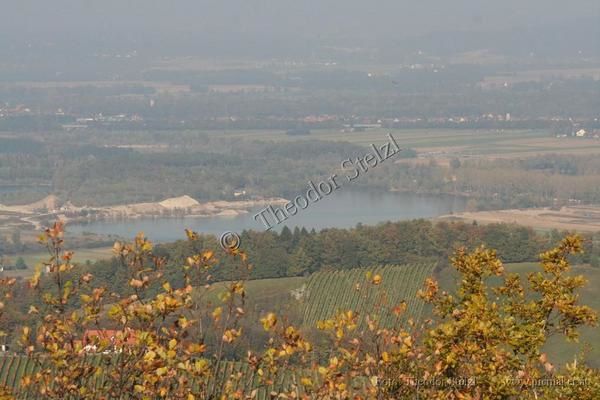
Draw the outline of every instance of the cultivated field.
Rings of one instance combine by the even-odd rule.
[[[344,132],[340,130],[313,130],[310,135],[302,136],[291,136],[280,130],[248,130],[214,131],[208,132],[211,136],[228,138],[286,142],[308,140],[317,140],[347,142],[367,146],[388,141],[387,134],[391,133],[397,141],[401,147],[413,148],[419,152],[421,157],[443,160],[450,158],[484,158],[488,159],[505,158],[528,157],[543,154],[600,154],[600,140],[594,139],[572,138],[556,138],[550,132],[541,130],[489,130],[467,129],[375,129],[362,132]]]
[[[258,400],[267,400],[272,399],[271,392],[291,391],[292,384],[300,379],[299,372],[293,373],[285,371],[274,377],[272,384],[268,385],[261,383],[254,369],[247,362],[222,361],[213,365],[212,374],[207,383],[209,392],[216,388],[217,390],[224,387],[227,382],[234,382],[234,390],[248,390],[248,388],[255,388],[252,398]],[[41,398],[32,386],[24,387],[22,378],[33,375],[42,368],[52,368],[48,361],[27,356],[8,353],[0,356],[0,386],[18,392],[17,398],[21,400],[37,400]],[[97,392],[104,388],[106,376],[117,368],[116,362],[118,358],[110,355],[87,355],[84,360],[90,366],[97,367],[102,364],[101,373],[92,375],[81,382],[80,386],[95,388]],[[301,376],[311,376],[314,380],[318,379],[317,371],[304,371]],[[120,397],[128,400],[133,397]],[[233,375],[236,379],[230,379]],[[298,393],[304,392],[299,389]]]
[[[590,206],[577,206],[563,207],[558,210],[547,208],[517,209],[457,213],[455,214],[438,217],[438,219],[447,220],[456,220],[466,222],[476,221],[480,223],[516,223],[520,225],[529,226],[535,229],[542,230],[553,230],[551,229],[585,232],[600,232],[600,206]]]
[[[346,270],[318,272],[310,276],[304,289],[298,292],[298,297],[304,304],[303,326],[315,326],[319,321],[334,318],[338,312],[353,310],[359,314],[360,322],[364,323],[364,316],[376,312],[384,325],[393,325],[406,322],[408,317],[418,321],[423,313],[424,302],[417,297],[417,293],[423,286],[425,279],[433,274],[434,264],[414,265],[392,266]],[[391,310],[400,305],[402,301],[406,303],[406,312],[393,313]],[[381,278],[381,282],[374,285],[370,282],[377,275]],[[371,278],[366,277],[367,272],[371,273]]]

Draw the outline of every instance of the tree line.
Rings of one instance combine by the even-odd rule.
[[[531,228],[509,224],[498,224],[480,225],[473,223],[419,220],[386,223],[373,226],[358,225],[351,229],[326,229],[319,231],[296,227],[292,230],[286,226],[279,232],[242,231],[240,235],[243,250],[248,254],[248,260],[254,267],[249,275],[249,279],[258,279],[301,276],[324,270],[341,270],[378,265],[395,265],[437,262],[438,270],[446,267],[452,254],[459,246],[473,249],[482,244],[498,249],[504,263],[535,262],[543,249],[550,247],[559,241],[563,233],[555,230],[547,233],[538,233]],[[218,254],[222,252],[216,236],[199,234],[195,241],[180,241],[156,246],[154,253],[166,260],[167,270],[173,273],[172,280],[178,283],[177,268],[184,263],[190,252],[208,248]],[[100,279],[116,293],[125,289],[126,281],[118,259],[99,261],[88,267]],[[599,267],[600,235],[586,235],[584,241],[585,253],[573,260],[577,263],[589,263]],[[213,281],[238,279],[235,264],[224,258],[219,260],[212,274]]]

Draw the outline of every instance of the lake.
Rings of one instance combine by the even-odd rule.
[[[280,230],[285,224],[292,229],[296,226],[319,230],[326,228],[345,228],[354,227],[359,223],[370,225],[382,222],[434,217],[455,212],[465,211],[466,198],[443,195],[421,195],[406,193],[372,193],[366,191],[341,191],[332,196],[326,197],[302,210],[274,229]],[[260,209],[252,212],[234,217],[182,218],[162,218],[123,220],[116,221],[112,220],[98,221],[82,224],[69,224],[67,230],[71,233],[80,233],[89,232],[99,234],[113,234],[132,239],[138,232],[143,232],[152,240],[158,242],[167,242],[185,238],[185,228],[191,229],[198,232],[219,235],[226,231],[240,232],[244,230],[264,231],[264,226],[252,218]]]

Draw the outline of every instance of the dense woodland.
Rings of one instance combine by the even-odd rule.
[[[430,192],[467,194],[471,200],[468,208],[475,210],[484,210],[504,208],[523,208],[541,206],[562,206],[571,202],[598,203],[600,199],[600,187],[598,183],[600,176],[600,161],[597,156],[545,155],[521,159],[503,160],[471,160],[451,162],[450,168],[439,167],[433,161],[429,165],[395,169],[393,177],[400,183],[398,187],[403,189]]]
[[[349,174],[339,168],[342,160],[364,155],[364,147],[352,144],[319,141],[283,142],[279,143],[228,139],[192,132],[175,135],[158,132],[145,137],[151,143],[160,143],[166,140],[172,144],[167,148],[143,152],[132,149],[106,147],[106,143],[115,140],[115,146],[119,144],[118,134],[90,139],[87,144],[76,145],[63,144],[81,138],[72,134],[56,134],[65,141],[56,146],[50,136],[39,139],[16,139],[0,138],[0,183],[14,189],[0,193],[0,203],[9,204],[32,202],[52,193],[77,205],[105,205],[160,200],[186,194],[200,200],[233,199],[234,190],[245,189],[249,196],[294,196],[304,188],[309,179],[323,179],[334,173]],[[438,165],[433,161],[426,163],[383,164],[376,170],[353,182],[353,187],[428,193],[455,194],[469,196],[469,210],[565,205],[573,200],[588,203],[600,203],[600,188],[597,184],[600,174],[600,160],[593,156],[547,155],[523,159],[495,160],[475,159],[455,160],[448,166]],[[417,154],[408,149],[394,158],[412,158]]]
[[[248,253],[250,262],[256,266],[251,275],[254,279],[304,275],[323,270],[336,269],[347,269],[377,265],[396,265],[437,262],[439,270],[448,265],[449,258],[458,247],[474,248],[482,244],[498,249],[503,261],[509,263],[536,261],[541,250],[555,244],[561,237],[561,232],[555,231],[545,234],[536,233],[533,229],[516,225],[499,224],[481,225],[456,222],[433,222],[426,220],[391,222],[373,226],[360,225],[352,229],[325,229],[319,232],[296,228],[292,231],[285,226],[281,233],[244,231],[241,235],[244,250]],[[190,250],[188,241],[181,241],[171,244],[159,245],[155,252],[166,257],[169,264],[175,266],[185,262],[183,258]],[[600,235],[588,236],[585,246],[587,251],[576,261],[600,266]],[[224,263],[215,272],[214,279],[232,279],[233,266]],[[201,236],[196,245],[200,248],[218,249],[216,239],[212,236]]]

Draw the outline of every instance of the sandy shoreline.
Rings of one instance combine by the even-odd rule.
[[[252,209],[266,206],[270,204],[275,205],[287,204],[288,200],[281,198],[267,198],[233,201],[213,201],[201,203],[187,195],[179,197],[166,199],[160,202],[151,202],[109,206],[103,207],[76,206],[68,201],[62,202],[55,196],[51,195],[44,199],[31,204],[14,206],[5,206],[0,204],[0,217],[12,220],[12,225],[26,224],[38,230],[41,226],[40,221],[46,219],[60,219],[66,222],[88,222],[102,220],[117,220],[162,217],[187,217],[194,218],[221,217],[233,217],[248,213]]]
[[[231,201],[213,201],[201,203],[189,196],[169,198],[162,201],[98,207],[76,206],[69,201],[61,202],[56,196],[50,196],[31,204],[15,206],[5,206],[0,204],[0,220],[4,226],[17,226],[40,229],[43,221],[58,219],[72,223],[108,220],[122,220],[148,218],[183,218],[234,217],[248,213],[253,209],[264,207],[268,205],[281,206],[287,204],[288,200],[281,198],[266,198]],[[513,223],[538,229],[547,230],[553,229],[586,232],[600,232],[600,205],[574,205],[561,207],[560,209],[550,208],[515,209],[456,213],[433,218],[437,220],[489,223]]]

